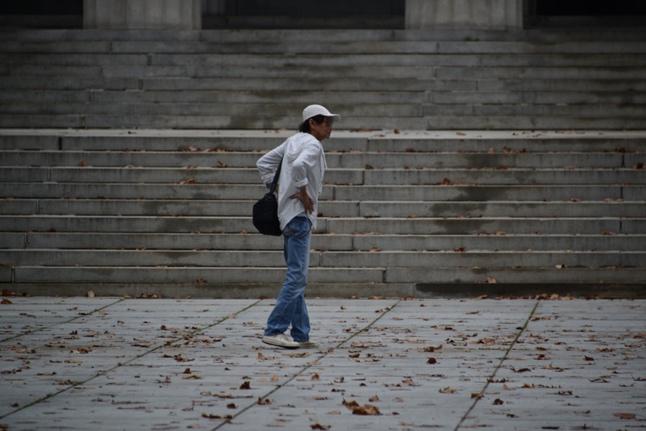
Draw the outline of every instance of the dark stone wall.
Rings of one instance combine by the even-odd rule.
[[[536,14],[546,16],[601,16],[608,15],[612,16],[623,15],[646,15],[646,1],[642,0],[615,0],[611,1],[603,0],[536,0]]]
[[[316,0],[227,0],[226,14],[237,16],[274,15],[297,17],[319,17],[362,16],[405,15],[405,0],[328,0],[324,2]]]
[[[82,15],[83,7],[83,0],[58,0],[54,1],[50,0],[4,0],[0,2],[0,14],[5,15]]]

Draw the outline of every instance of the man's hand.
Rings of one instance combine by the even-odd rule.
[[[292,199],[298,199],[302,203],[305,210],[308,214],[312,213],[314,208],[313,203],[306,190],[305,185],[299,189],[299,191],[291,196]]]

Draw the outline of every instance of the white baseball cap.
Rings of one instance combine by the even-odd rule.
[[[339,117],[339,115],[331,113],[328,109],[321,105],[314,104],[306,107],[303,111],[303,122],[318,115],[321,115],[327,117]]]

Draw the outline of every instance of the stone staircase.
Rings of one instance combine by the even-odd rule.
[[[463,291],[517,294],[527,288],[557,290],[564,286],[586,292],[642,291],[646,281],[646,177],[643,170],[646,137],[646,30],[529,30],[522,32],[363,30],[218,30],[175,32],[144,31],[0,30],[0,281],[9,288],[31,293],[78,294],[90,289],[100,294],[159,293],[172,296],[273,296],[284,273],[280,239],[256,235],[249,218],[251,203],[263,193],[254,164],[259,155],[280,143],[298,125],[298,114],[308,103],[322,103],[343,115],[332,140],[325,143],[329,168],[322,206],[323,217],[312,246],[310,295],[425,295]]]
[[[646,114],[646,31],[642,29],[606,30],[592,31],[529,30],[518,33],[472,31],[338,30],[214,30],[175,32],[145,31],[41,30],[0,30],[0,128],[120,128],[259,129],[296,128],[294,113],[313,101],[330,106],[345,116],[338,126],[345,129],[400,129],[404,130],[449,129],[644,129]]]
[[[517,293],[530,286],[543,290],[577,289],[588,293],[601,290],[613,295],[626,289],[641,292],[646,282],[646,134],[639,132],[382,132],[339,131],[325,144],[329,168],[321,206],[322,218],[312,245],[309,295],[421,295],[459,293],[467,286],[472,293]],[[225,296],[274,295],[284,273],[280,238],[257,235],[249,219],[252,202],[264,193],[254,166],[256,159],[291,133],[286,131],[0,130],[0,205],[0,281],[9,289],[29,293],[76,294],[91,290],[99,294],[128,294],[157,293],[170,296]]]

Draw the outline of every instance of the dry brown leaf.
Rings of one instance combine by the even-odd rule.
[[[632,420],[636,418],[636,416],[634,413],[624,412],[616,412],[618,413],[614,413],[614,416],[619,418],[623,420]]]

